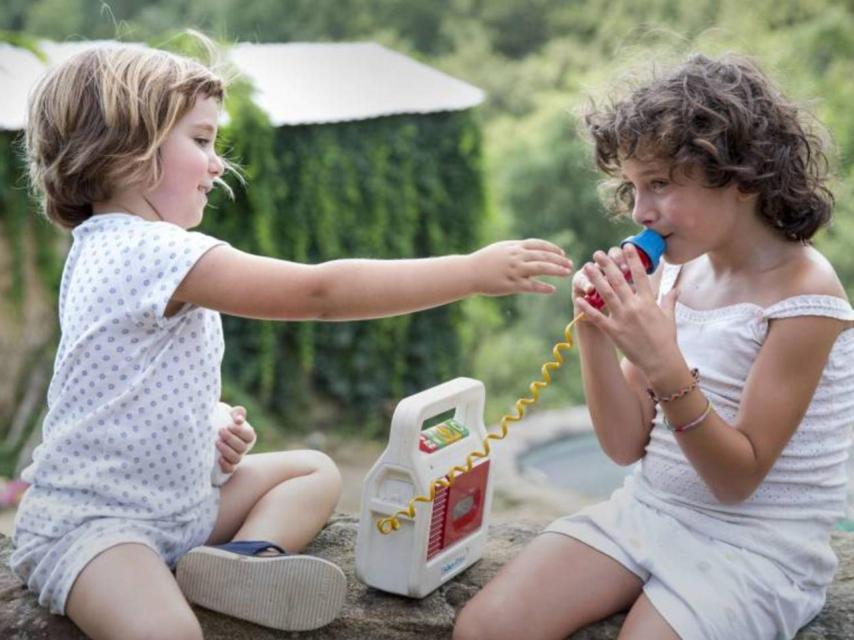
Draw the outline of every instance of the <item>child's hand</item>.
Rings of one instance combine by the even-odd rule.
[[[678,352],[674,311],[678,290],[674,288],[662,299],[660,307],[648,276],[634,248],[629,245],[623,253],[633,277],[633,285],[626,282],[624,274],[614,259],[600,251],[593,255],[595,262],[586,264],[582,271],[602,297],[608,311],[607,315],[591,306],[582,296],[577,296],[575,302],[577,310],[583,312],[587,320],[608,335],[624,355],[644,372],[652,371],[674,351]]]
[[[257,439],[253,428],[246,420],[246,409],[241,406],[234,406],[230,411],[233,422],[229,425],[219,429],[216,447],[220,454],[219,463],[221,470],[225,473],[232,473],[243,457],[252,447]]]
[[[595,288],[589,278],[586,274],[591,265],[595,268],[595,264],[588,262],[579,270],[574,274],[572,281],[572,299],[574,303],[577,299],[585,297],[595,292]]]
[[[585,298],[596,291],[594,286],[587,274],[590,269],[599,269],[600,273],[602,269],[597,266],[595,262],[588,262],[574,274],[572,282],[572,297],[573,303],[579,298]],[[618,247],[612,247],[608,252],[608,256],[620,269],[623,274],[629,273],[630,269],[624,253],[622,249]],[[588,320],[588,316],[584,315],[582,321]]]
[[[476,290],[484,295],[498,296],[521,292],[552,293],[556,290],[553,285],[536,280],[536,276],[546,275],[566,277],[571,273],[572,264],[561,248],[547,241],[536,239],[528,239],[523,241],[506,241],[494,243],[469,255],[474,273]]]

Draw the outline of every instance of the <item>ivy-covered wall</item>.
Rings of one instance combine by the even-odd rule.
[[[44,409],[44,401],[57,337],[56,314],[56,297],[65,248],[63,235],[52,227],[47,220],[35,215],[35,206],[28,196],[23,161],[19,152],[19,132],[0,131],[0,360],[3,370],[0,380],[0,475],[12,475],[16,462],[30,435],[37,428]]]
[[[20,309],[24,294],[25,236],[31,235],[35,252],[34,257],[44,283],[56,291],[59,282],[63,254],[61,243],[57,242],[57,232],[44,218],[37,218],[34,214],[36,207],[29,196],[21,147],[21,133],[14,131],[0,131],[0,231],[6,240],[10,256],[10,285],[8,291],[3,292],[4,301],[16,309]]]
[[[404,258],[471,251],[477,244],[485,213],[479,128],[471,112],[460,112],[388,117],[337,124],[271,128],[261,112],[246,101],[231,110],[231,121],[222,134],[228,154],[245,168],[246,188],[235,183],[235,201],[218,195],[201,228],[243,250],[308,263],[350,257],[377,258]],[[336,403],[349,416],[373,426],[392,401],[461,373],[464,356],[460,338],[461,310],[457,304],[409,316],[364,322],[314,323],[263,322],[224,317],[226,336],[225,381],[248,392],[287,424],[296,424],[307,403],[319,396]]]

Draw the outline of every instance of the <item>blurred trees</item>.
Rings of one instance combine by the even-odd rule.
[[[169,29],[195,27],[226,41],[325,41],[374,40],[427,62],[487,90],[488,100],[478,111],[483,130],[488,203],[493,215],[485,240],[518,235],[540,235],[561,243],[579,265],[597,248],[617,242],[628,228],[608,221],[597,198],[597,176],[586,144],[578,134],[575,124],[590,95],[602,100],[604,88],[615,84],[626,70],[675,60],[696,49],[713,55],[730,50],[754,55],[791,98],[809,103],[829,129],[835,144],[837,213],[833,227],[818,236],[817,245],[831,258],[849,292],[854,295],[854,203],[854,108],[854,2],[847,0],[698,0],[688,3],[677,0],[437,0],[419,3],[393,0],[156,0],[142,4],[129,0],[7,0],[0,8],[0,28],[58,39],[115,37],[158,41]],[[494,305],[468,300],[464,308],[480,320],[472,327],[472,373],[485,379],[492,395],[497,388],[506,408],[525,383],[560,334],[569,310],[569,283],[561,283],[558,296],[544,300],[521,297]],[[574,376],[565,393],[548,397],[580,399],[580,385]]]

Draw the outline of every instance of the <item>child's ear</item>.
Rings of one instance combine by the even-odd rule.
[[[746,202],[757,199],[760,193],[754,192],[745,191],[741,186],[737,186],[737,194],[738,200],[742,202]]]

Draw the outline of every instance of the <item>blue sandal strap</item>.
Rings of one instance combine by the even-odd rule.
[[[288,555],[288,552],[279,546],[268,541],[252,540],[254,541],[234,541],[229,543],[213,546],[216,548],[242,555],[255,556],[267,550],[274,550],[283,555]]]

